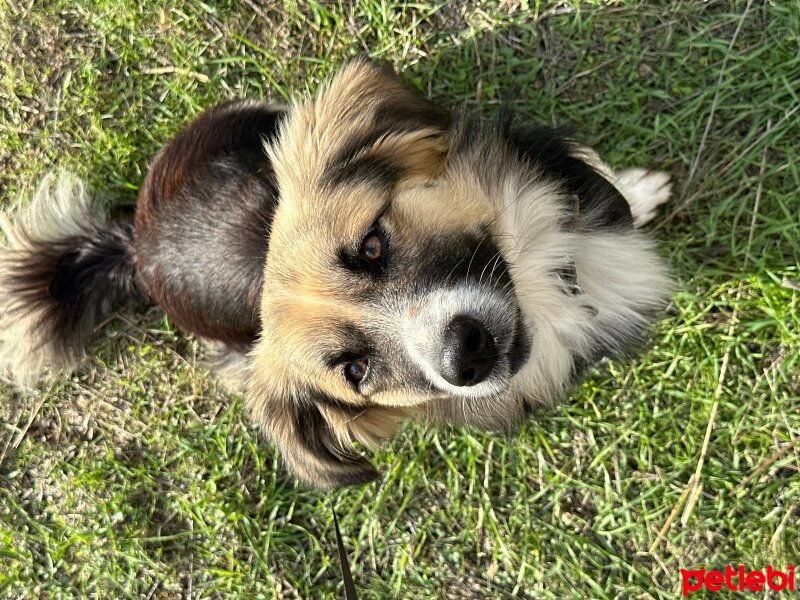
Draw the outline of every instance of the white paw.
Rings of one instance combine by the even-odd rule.
[[[634,227],[640,227],[648,223],[656,216],[659,207],[669,199],[672,189],[669,175],[665,172],[653,171],[641,168],[632,168],[616,173],[616,186],[629,203],[634,221]]]

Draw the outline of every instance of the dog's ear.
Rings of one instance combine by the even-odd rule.
[[[571,131],[564,129],[554,129],[543,127],[517,126],[511,115],[507,113],[501,117],[501,129],[506,139],[522,159],[531,160],[546,176],[550,176],[560,182],[577,201],[577,211],[584,223],[590,223],[595,227],[618,229],[630,229],[633,225],[633,219],[629,204],[612,182],[615,178],[613,172],[603,162],[594,150],[576,141]]]
[[[428,128],[442,131],[450,126],[451,114],[435,105],[409,84],[386,63],[364,59],[351,61],[325,85],[321,87],[315,99],[304,106],[314,111],[308,117],[315,117],[319,124],[335,128],[343,123],[363,125],[375,133],[391,130],[408,130]]]
[[[358,453],[352,444],[357,441],[369,446],[391,436],[405,412],[400,409],[373,406],[355,407],[341,404],[319,392],[305,392],[302,397],[268,396],[250,393],[248,401],[255,420],[269,439],[278,447],[290,472],[306,485],[327,489],[370,482],[378,477],[378,473],[372,464]]]
[[[357,60],[347,65],[327,84],[323,85],[315,98],[293,106],[278,139],[269,149],[279,181],[289,195],[310,193],[319,184],[342,183],[365,177],[379,177],[391,183],[403,179],[428,179],[434,176],[449,150],[451,114],[430,102],[418,91],[409,85],[387,65],[365,60]]]

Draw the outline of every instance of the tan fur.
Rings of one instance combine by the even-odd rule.
[[[250,403],[256,416],[264,414],[264,406],[302,391],[302,381],[313,381],[317,389],[358,406],[360,400],[340,375],[321,365],[321,350],[336,343],[326,335],[327,325],[346,316],[356,322],[369,316],[352,292],[354,282],[338,273],[331,263],[331,249],[342,240],[356,240],[372,225],[389,199],[366,183],[330,190],[321,179],[323,168],[352,139],[371,132],[379,105],[388,95],[414,106],[419,99],[395,78],[362,63],[355,63],[341,72],[315,99],[293,105],[278,142],[267,148],[285,202],[280,203],[275,216],[265,274],[268,282],[262,301],[263,329],[261,338],[253,353],[253,364],[270,366],[262,372],[257,366],[250,383]],[[425,202],[412,187],[433,178],[449,147],[445,133],[431,126],[408,131],[388,133],[357,153],[354,158],[374,157],[394,160],[406,175],[398,187],[408,189],[409,205]],[[352,416],[326,406],[322,412],[334,439],[345,449],[354,441],[372,445],[391,436],[407,410],[396,406],[372,406]],[[295,417],[289,409],[258,419],[286,454],[303,445],[287,422]],[[320,485],[336,485],[320,481],[320,473],[330,466],[309,466],[312,457],[305,455],[301,460],[288,459],[301,479]],[[411,206],[406,210],[411,226],[427,226],[436,216]]]
[[[250,375],[251,361],[246,353],[234,349],[228,344],[215,340],[201,340],[205,351],[204,363],[229,393],[240,394],[245,393]]]
[[[388,97],[398,104],[407,103],[410,110],[419,104],[418,98],[396,79],[363,62],[355,62],[345,68],[327,85],[321,90],[316,100],[294,103],[290,110],[290,117],[282,128],[279,142],[266,147],[281,186],[290,197],[308,197],[319,183],[320,167],[329,160],[351,139],[369,132],[373,129],[379,103]],[[432,128],[425,128],[415,131],[390,134],[364,152],[392,156],[412,168],[412,175],[417,178],[433,175],[448,147],[442,131]]]

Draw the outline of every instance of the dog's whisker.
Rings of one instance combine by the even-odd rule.
[[[503,259],[503,258],[500,252],[498,252],[493,265],[491,271],[489,275],[489,281],[491,282],[494,275],[494,273],[498,265]],[[506,268],[501,275],[501,277],[507,272],[507,268]]]
[[[488,238],[488,234],[484,234],[486,235],[482,236],[479,242],[476,246],[470,258],[469,262],[467,266],[466,277],[468,280],[471,267],[475,257],[477,253],[484,241]]]
[[[457,262],[449,272],[447,276],[445,277],[444,284],[445,288],[450,282],[451,278],[455,272],[458,267],[463,263],[465,259],[462,258]]]
[[[481,272],[478,282],[480,286],[483,282],[483,277],[487,269],[494,259],[495,260],[501,257],[501,252],[498,250],[493,256],[488,259]]]

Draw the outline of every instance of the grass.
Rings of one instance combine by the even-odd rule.
[[[94,357],[74,375],[39,393],[26,396],[0,386],[0,591],[3,597],[244,597],[335,598],[343,594],[328,501],[335,503],[361,598],[631,597],[668,599],[680,593],[680,569],[745,564],[751,569],[800,563],[800,271],[800,169],[796,154],[800,130],[800,2],[741,1],[487,2],[400,3],[392,0],[345,3],[58,0],[35,3],[7,0],[0,16],[0,187],[4,206],[27,195],[46,169],[73,168],[115,201],[132,202],[150,159],[187,119],[220,100],[248,96],[283,100],[316,86],[347,58],[366,52],[387,59],[434,99],[491,114],[510,96],[521,114],[541,122],[575,124],[612,164],[664,167],[673,173],[678,193],[654,228],[680,284],[672,305],[643,354],[633,361],[604,363],[561,405],[541,408],[514,440],[462,430],[427,431],[411,424],[376,459],[385,476],[379,483],[330,495],[295,487],[286,480],[274,449],[262,443],[247,421],[241,399],[224,395],[201,367],[198,347],[155,310],[140,316],[120,315],[96,344]],[[680,502],[689,482],[699,483],[690,502]],[[658,535],[673,512],[674,520],[661,539]]]

